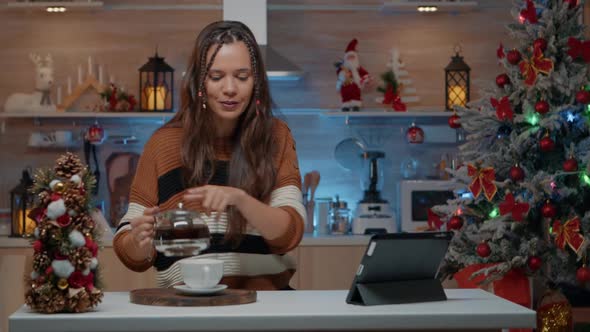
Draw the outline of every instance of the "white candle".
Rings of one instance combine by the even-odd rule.
[[[58,86],[57,89],[57,105],[60,105],[62,101],[62,93],[61,86]]]
[[[82,83],[82,67],[80,64],[78,67],[78,84],[81,85]]]
[[[67,92],[69,96],[72,92],[72,82],[71,77],[68,77],[67,84]]]
[[[125,92],[125,86],[122,85],[120,88],[121,92]]]
[[[91,56],[89,56],[88,61],[88,73],[91,77],[93,75],[92,64],[92,60]]]
[[[98,68],[98,79],[100,84],[104,83],[103,82],[103,69],[102,65],[99,65]]]
[[[112,84],[116,83],[115,82],[115,80],[114,75],[110,75],[109,83],[110,82]]]

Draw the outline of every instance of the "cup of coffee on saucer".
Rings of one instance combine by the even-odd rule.
[[[174,288],[184,294],[197,295],[208,295],[223,291],[228,285],[220,284],[219,283],[223,275],[223,261],[219,260],[204,258],[188,258],[179,261],[180,270],[184,285],[175,285]]]

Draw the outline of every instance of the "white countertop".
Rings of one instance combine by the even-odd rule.
[[[321,235],[305,234],[299,246],[365,246],[369,243],[370,235]],[[20,248],[31,247],[30,243],[28,239],[7,237],[8,236],[0,236],[0,248]],[[102,246],[107,247],[112,247],[112,235],[102,237]]]
[[[106,293],[103,301],[94,312],[79,314],[56,314],[52,315],[32,313],[27,307],[22,307],[9,317],[9,331],[14,332],[93,331],[97,332],[110,331],[218,331],[323,330],[328,329],[343,330],[400,329],[489,329],[512,328],[534,328],[536,321],[535,312],[479,289],[450,289],[445,291],[449,300],[444,301],[396,305],[366,306],[348,305],[345,300],[348,291],[259,291],[257,302],[243,305],[210,307],[171,307],[138,305],[129,303],[129,293]]]

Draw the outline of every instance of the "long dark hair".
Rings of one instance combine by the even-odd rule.
[[[214,141],[216,137],[216,128],[213,124],[213,115],[206,105],[205,81],[217,53],[222,45],[237,42],[244,42],[249,52],[254,84],[252,97],[240,118],[232,139],[233,147],[229,168],[228,185],[242,189],[252,196],[262,201],[267,201],[274,185],[276,171],[272,160],[275,154],[272,132],[273,122],[272,105],[266,73],[260,50],[253,34],[247,26],[238,21],[219,21],[210,24],[203,29],[197,37],[183,82],[181,96],[181,108],[168,124],[170,126],[181,126],[183,130],[181,157],[185,173],[185,181],[188,186],[196,186],[208,184],[215,171],[215,158]],[[237,210],[230,207],[228,211],[228,229],[225,236],[226,240],[237,245],[240,241],[245,230],[246,222],[243,216]],[[212,57],[207,64],[207,52],[211,47],[215,47]]]

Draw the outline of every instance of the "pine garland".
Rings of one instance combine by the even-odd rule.
[[[31,213],[31,217],[38,222],[32,244],[34,250],[33,263],[33,271],[27,279],[27,288],[25,296],[25,303],[34,310],[42,313],[83,312],[90,310],[101,302],[103,294],[99,286],[97,252],[98,254],[98,235],[95,231],[94,222],[89,214],[92,208],[89,195],[96,182],[93,176],[75,154],[68,153],[58,158],[53,169],[41,169],[36,172],[34,185],[31,190],[37,198],[35,207]]]

